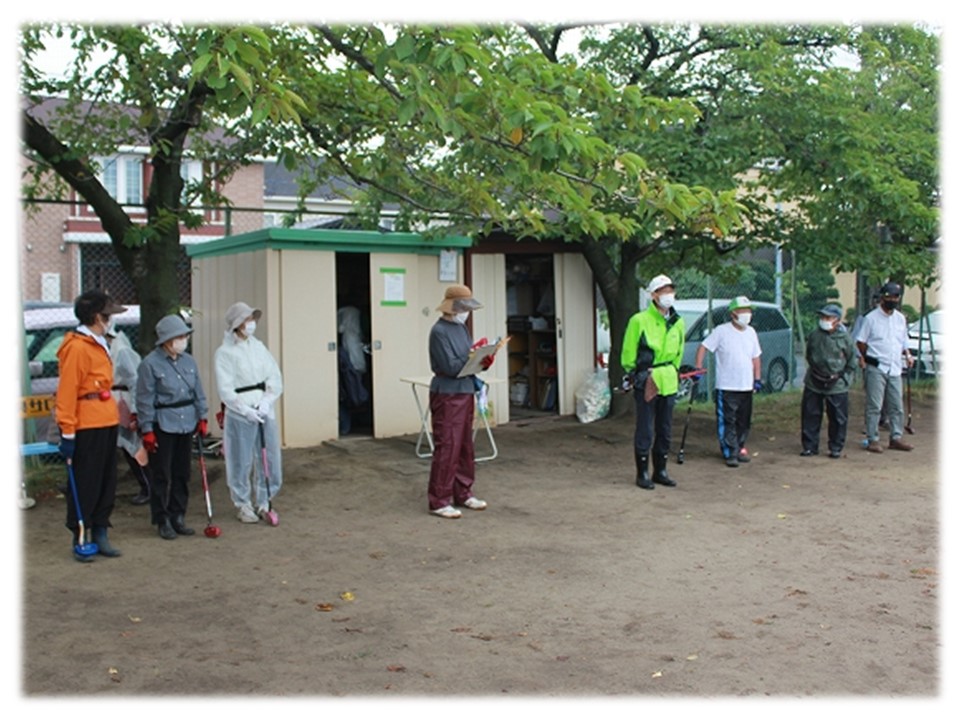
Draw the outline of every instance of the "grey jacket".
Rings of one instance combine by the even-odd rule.
[[[193,433],[200,419],[205,418],[208,410],[207,400],[200,379],[196,362],[191,355],[184,353],[173,360],[160,346],[144,357],[138,369],[136,405],[138,412],[138,425],[143,433],[160,430],[173,434],[186,434]]]
[[[837,394],[849,392],[858,364],[857,354],[852,335],[841,325],[834,332],[830,333],[818,328],[811,332],[807,339],[806,356],[808,366],[803,385],[813,391],[824,394]]]

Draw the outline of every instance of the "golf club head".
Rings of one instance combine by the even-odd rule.
[[[87,557],[95,555],[99,553],[99,546],[95,543],[91,542],[87,542],[74,545],[74,552],[80,556]]]
[[[677,463],[679,464],[683,464],[684,462],[684,456],[683,452],[679,452],[677,456]]]
[[[205,536],[209,538],[217,538],[221,536],[221,528],[215,525],[208,525],[204,531]]]
[[[264,513],[264,517],[269,524],[274,527],[279,524],[279,517],[277,512],[271,509]]]

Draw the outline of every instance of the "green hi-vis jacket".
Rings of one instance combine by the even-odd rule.
[[[649,369],[660,395],[667,396],[676,394],[678,387],[678,371],[683,353],[685,338],[685,328],[683,319],[671,307],[668,318],[664,317],[656,306],[652,302],[647,309],[632,316],[628,322],[624,337],[621,355],[621,363],[625,371],[631,372],[635,370],[639,373]]]

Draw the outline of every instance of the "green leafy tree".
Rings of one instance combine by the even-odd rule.
[[[284,71],[273,59],[277,35],[270,30],[249,26],[226,28],[152,24],[139,26],[32,25],[22,28],[20,87],[24,102],[21,112],[23,148],[31,163],[24,184],[24,197],[61,196],[71,189],[91,206],[107,232],[122,267],[137,289],[144,326],[149,327],[178,306],[177,264],[181,226],[196,226],[202,219],[190,206],[224,202],[217,189],[243,164],[262,151],[265,134],[273,125],[297,124],[302,103],[286,86]],[[129,208],[117,202],[98,179],[97,158],[115,155],[121,146],[149,147],[150,181],[146,193],[146,222],[133,221]],[[67,37],[74,54],[66,73],[56,76],[42,71],[36,61],[48,44]],[[203,180],[185,183],[180,170],[186,156],[197,158],[204,162]],[[150,333],[141,334],[141,351],[150,349]]]
[[[326,158],[367,188],[363,199],[374,218],[385,200],[400,201],[410,224],[437,220],[526,236],[578,241],[603,294],[611,326],[611,378],[618,377],[622,330],[637,306],[641,279],[690,266],[712,273],[723,272],[728,260],[758,245],[777,243],[826,268],[914,268],[921,277],[927,268],[916,257],[917,236],[936,227],[936,135],[929,121],[936,106],[928,91],[936,85],[935,38],[923,30],[812,26],[606,25],[579,29],[584,36],[575,54],[558,50],[571,26],[507,26],[485,28],[393,27],[311,28],[313,46],[329,48],[340,58],[334,94],[327,83],[310,107],[322,107],[324,96],[363,110],[332,126],[306,119],[310,137]],[[918,144],[886,160],[865,150],[883,150],[909,127]],[[903,223],[891,250],[876,247],[876,222],[892,227],[893,216]],[[863,59],[859,70],[837,67],[841,51]],[[838,249],[838,229],[860,231],[849,247]],[[847,177],[869,177],[868,195]],[[850,143],[865,145],[857,152],[842,152]],[[908,105],[921,113],[896,111]]]
[[[853,62],[828,68],[811,67],[800,72],[773,62],[760,77],[764,90],[759,107],[764,118],[763,143],[780,162],[764,169],[758,183],[782,194],[780,198],[793,203],[792,210],[783,214],[785,246],[796,248],[805,263],[819,263],[836,270],[860,271],[875,287],[891,277],[914,286],[929,287],[938,279],[936,244],[939,238],[939,40],[936,33],[920,27],[898,25],[860,28],[850,34],[844,48]]]

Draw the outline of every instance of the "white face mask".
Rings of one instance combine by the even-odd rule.
[[[465,324],[466,321],[469,315],[469,312],[465,312],[461,313],[456,313],[455,318],[458,323]]]
[[[660,295],[657,301],[660,307],[665,309],[669,309],[673,306],[675,299],[675,293],[665,293]]]
[[[834,329],[834,321],[827,319],[819,319],[819,327],[823,330],[829,332]]]
[[[741,313],[738,315],[734,315],[734,322],[743,327],[750,325],[752,318],[752,313],[747,312],[745,313]]]
[[[184,337],[175,339],[171,342],[171,349],[175,354],[180,355],[184,353],[187,347],[188,339]]]
[[[250,321],[244,324],[244,329],[245,335],[248,337],[253,336],[255,332],[257,326],[256,321]]]

